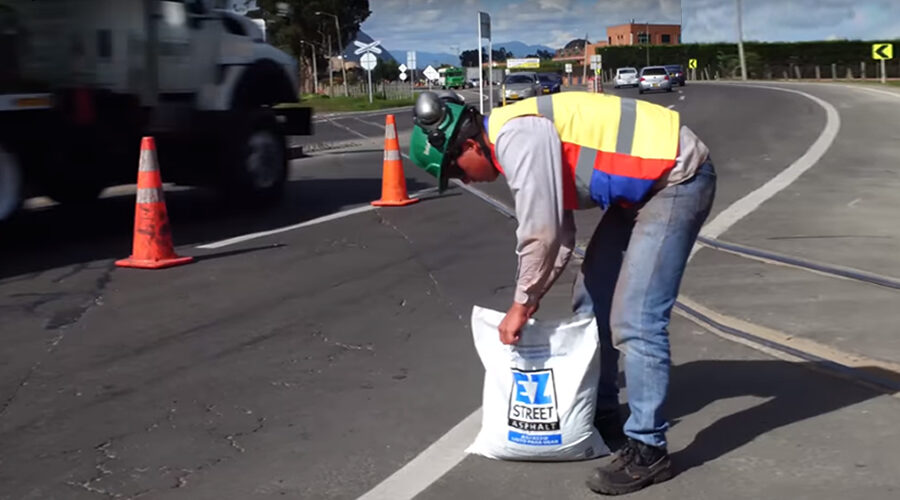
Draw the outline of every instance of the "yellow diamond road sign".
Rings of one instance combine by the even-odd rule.
[[[689,63],[688,65],[689,69],[696,69],[698,64],[698,63],[697,59],[691,58],[690,60],[689,58]]]
[[[872,55],[873,59],[878,60],[888,60],[893,59],[893,44],[889,43],[877,43],[872,45]]]

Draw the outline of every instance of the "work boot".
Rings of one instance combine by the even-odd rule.
[[[587,485],[593,492],[608,495],[618,495],[634,492],[653,484],[669,480],[673,475],[671,460],[665,448],[650,446],[630,438],[616,454],[611,462],[598,468],[588,480]]]
[[[611,452],[615,452],[623,446],[628,439],[624,433],[622,421],[618,408],[611,409],[598,409],[595,414],[594,425],[599,432],[603,440]]]

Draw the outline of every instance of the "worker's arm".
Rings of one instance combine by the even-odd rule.
[[[518,332],[537,307],[540,299],[560,273],[568,260],[574,243],[574,225],[570,213],[567,217],[563,208],[563,197],[561,143],[554,124],[545,118],[528,116],[511,120],[500,130],[496,144],[497,159],[503,167],[515,202],[518,222],[516,251],[518,259],[517,281],[513,304],[507,315],[511,324],[509,332],[517,338]],[[507,337],[504,341],[510,343],[516,339]]]
[[[548,292],[565,268],[571,257],[575,244],[575,238],[576,230],[573,211],[566,209],[563,213],[563,221],[560,227],[559,240],[559,249],[553,267],[540,295],[542,297]]]

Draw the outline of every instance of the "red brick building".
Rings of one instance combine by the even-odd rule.
[[[635,45],[639,45],[648,43],[652,45],[666,45],[679,44],[681,40],[681,25],[673,25],[638,23],[631,23],[607,27],[607,45],[612,46]]]
[[[681,40],[681,25],[643,24],[633,23],[607,27],[607,38],[594,43],[581,39],[572,40],[566,47],[557,51],[554,60],[559,61],[589,63],[589,57],[596,52],[596,49],[609,46],[640,45],[648,42],[652,45],[662,45],[679,44]],[[585,42],[587,42],[587,51],[585,51]]]

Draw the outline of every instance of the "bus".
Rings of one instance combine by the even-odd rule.
[[[442,68],[438,70],[440,76],[439,81],[443,89],[461,89],[465,87],[465,71],[460,68],[451,67],[447,68]]]

